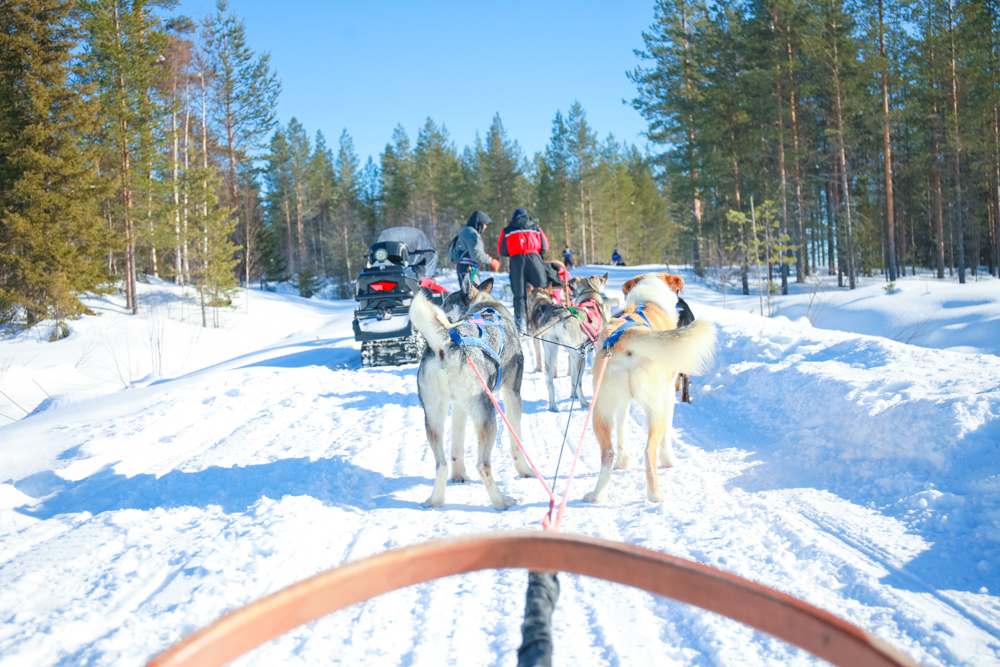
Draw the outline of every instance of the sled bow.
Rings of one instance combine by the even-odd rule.
[[[711,567],[638,547],[592,538],[547,532],[517,531],[448,538],[393,550],[323,572],[234,611],[178,643],[150,661],[146,667],[217,667],[294,628],[350,605],[393,590],[447,576],[487,569],[516,568],[574,573],[625,584],[718,613],[780,638],[836,665],[847,667],[918,667],[916,663],[863,630],[803,601]]]

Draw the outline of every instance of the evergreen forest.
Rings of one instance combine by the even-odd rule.
[[[634,70],[624,73],[637,87],[632,106],[648,121],[647,149],[597,132],[576,100],[554,113],[545,150],[527,156],[497,114],[470,146],[457,147],[443,121],[428,118],[413,138],[398,124],[380,155],[359,158],[347,128],[333,142],[292,118],[282,125],[275,114],[282,83],[268,56],[248,46],[245,25],[225,0],[199,21],[174,14],[173,0],[9,0],[0,7],[0,325],[29,326],[46,318],[60,322],[86,312],[79,295],[121,292],[133,314],[141,308],[136,282],[153,278],[192,288],[201,307],[202,325],[219,325],[219,308],[230,307],[238,288],[288,281],[307,297],[324,284],[345,299],[377,233],[388,226],[413,225],[425,230],[441,254],[472,211],[482,209],[495,221],[486,232],[487,251],[493,255],[498,235],[515,208],[523,205],[547,232],[555,259],[567,245],[579,263],[606,263],[617,248],[629,263],[690,263],[698,274],[734,271],[748,294],[750,267],[763,263],[775,292],[815,274],[834,275],[850,289],[860,275],[884,275],[889,282],[922,266],[964,282],[984,271],[996,276],[1000,254],[1000,6],[988,2],[855,0],[658,1]]]

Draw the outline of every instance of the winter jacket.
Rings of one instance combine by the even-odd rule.
[[[541,228],[531,219],[523,208],[519,208],[515,211],[510,224],[502,231],[498,244],[498,251],[501,256],[513,257],[524,254],[538,254],[548,252],[550,243]]]
[[[461,263],[469,264],[476,266],[490,267],[493,261],[492,257],[485,253],[483,241],[480,232],[485,225],[492,222],[486,214],[480,211],[476,211],[470,217],[465,227],[459,232],[456,244],[458,250],[461,254]]]

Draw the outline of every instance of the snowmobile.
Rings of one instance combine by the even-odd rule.
[[[358,278],[355,297],[359,304],[354,313],[353,326],[355,340],[360,341],[363,366],[385,366],[419,362],[425,342],[419,333],[411,329],[409,318],[409,306],[418,289],[423,289],[432,302],[440,306],[447,291],[432,280],[437,266],[437,254],[427,236],[419,229],[407,225],[384,229],[369,250],[367,265]]]

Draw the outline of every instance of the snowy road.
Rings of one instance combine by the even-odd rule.
[[[78,401],[67,400],[0,430],[0,628],[0,665],[138,665],[185,634],[236,607],[322,570],[392,548],[448,535],[536,527],[548,504],[536,480],[515,478],[504,434],[493,458],[499,487],[519,503],[505,513],[492,510],[481,483],[449,485],[443,510],[420,508],[431,489],[433,466],[416,391],[416,367],[363,369],[349,332],[349,303],[321,304],[288,298],[309,324],[278,342],[219,356],[218,363],[180,378]],[[589,433],[563,530],[634,544],[712,565],[799,597],[867,629],[926,665],[1000,665],[1000,358],[923,348],[706,306],[712,296],[693,285],[685,294],[697,314],[720,325],[720,343],[714,372],[695,380],[694,403],[676,409],[678,467],[660,472],[664,503],[647,503],[641,456],[642,418],[634,411],[628,431],[635,470],[614,472],[607,506],[592,506],[579,500],[596,480],[597,446]],[[480,572],[420,585],[335,613],[256,650],[235,664],[514,665],[523,608],[524,572]],[[555,622],[557,665],[825,665],[797,649],[713,614],[613,584],[565,575]],[[525,373],[523,436],[542,471],[553,471],[568,412],[549,413],[542,375]],[[569,433],[578,435],[585,415],[575,411]],[[570,394],[566,375],[557,379],[557,397]]]

